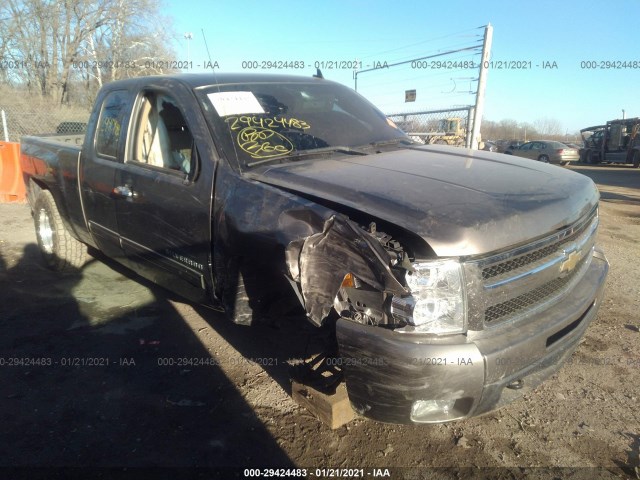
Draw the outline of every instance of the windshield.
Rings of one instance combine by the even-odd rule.
[[[600,138],[604,135],[604,129],[600,129],[598,130],[581,130],[581,136],[584,142],[585,141],[595,141]]]
[[[580,130],[580,133],[583,140],[587,140],[591,137],[595,135],[600,136],[604,133],[605,126],[593,126],[595,127],[590,127]]]
[[[227,158],[237,161],[242,170],[272,160],[292,158],[317,150],[320,155],[335,150],[340,153],[355,152],[351,147],[360,147],[380,142],[410,140],[407,136],[379,110],[353,90],[339,84],[323,81],[307,82],[283,82],[279,83],[263,82],[224,85],[210,87],[200,94],[205,114],[221,143]]]

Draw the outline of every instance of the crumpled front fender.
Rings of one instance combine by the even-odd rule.
[[[286,249],[286,260],[291,277],[299,286],[307,316],[313,324],[320,327],[331,311],[335,297],[346,275],[351,273],[367,284],[386,293],[402,295],[409,293],[396,278],[390,269],[392,257],[376,239],[349,219],[341,215],[334,215],[325,222],[323,231],[302,239],[291,242]]]

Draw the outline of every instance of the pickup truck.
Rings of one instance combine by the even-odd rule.
[[[312,77],[207,73],[137,78],[109,83],[100,90],[84,134],[22,138],[21,161],[40,248],[48,267],[75,272],[82,266],[88,245],[192,301],[222,309],[231,320],[245,326],[280,314],[294,304],[319,331],[334,330],[334,364],[339,364],[353,409],[363,416],[390,423],[433,423],[462,419],[500,407],[552,375],[573,352],[600,307],[609,262],[596,246],[599,193],[591,179],[566,169],[490,152],[415,143],[379,110],[353,90],[316,75]]]

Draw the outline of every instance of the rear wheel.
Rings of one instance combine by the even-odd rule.
[[[635,168],[639,168],[640,166],[640,150],[639,152],[638,150],[634,152],[633,159],[633,167]]]
[[[41,190],[36,200],[34,211],[34,220],[38,245],[46,265],[50,269],[63,272],[72,272],[83,266],[88,259],[87,246],[71,236],[65,227],[52,195],[48,190]]]
[[[561,162],[560,162],[562,166],[566,166],[570,164],[570,162],[568,161],[563,161]]]

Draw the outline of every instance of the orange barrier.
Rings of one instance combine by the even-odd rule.
[[[0,202],[24,202],[26,198],[25,188],[20,161],[20,144],[15,142],[0,142]]]

